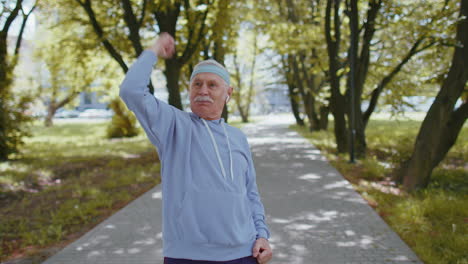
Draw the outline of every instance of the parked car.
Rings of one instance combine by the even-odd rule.
[[[113,116],[113,112],[111,110],[103,109],[87,109],[82,112],[79,115],[80,118],[110,118]]]
[[[56,118],[75,118],[79,116],[80,112],[75,110],[59,109],[54,116]]]
[[[31,113],[29,113],[29,115],[35,118],[42,118],[46,116],[47,115],[47,111],[39,110],[37,111],[35,111]]]

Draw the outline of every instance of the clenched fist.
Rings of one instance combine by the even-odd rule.
[[[268,241],[264,238],[258,238],[256,241],[252,250],[252,256],[258,260],[256,261],[260,264],[265,264],[272,259],[272,250],[270,246]]]
[[[175,51],[175,42],[173,38],[170,34],[164,32],[160,34],[160,35],[153,45],[148,49],[152,51],[158,56],[164,59],[168,59],[172,57]]]

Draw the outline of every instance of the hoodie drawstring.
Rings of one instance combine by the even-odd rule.
[[[217,157],[219,163],[222,171],[223,176],[226,180],[226,173],[220,156],[217,144],[214,137],[212,132],[209,126],[205,120],[201,118],[210,135]],[[221,125],[223,128],[225,136],[227,141],[229,153],[230,165],[230,169],[231,179],[233,182],[233,168],[232,153],[228,134],[223,121],[221,121]]]

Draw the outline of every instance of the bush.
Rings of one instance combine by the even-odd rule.
[[[128,110],[120,99],[114,99],[110,104],[111,109],[115,112],[112,118],[111,123],[107,129],[107,137],[112,138],[133,137],[138,135],[138,130],[136,127],[136,119],[134,115]]]
[[[11,91],[11,71],[7,70],[7,75],[6,79],[0,81],[0,161],[7,160],[10,156],[10,155],[18,152],[20,147],[23,143],[22,138],[28,135],[26,125],[34,119],[26,115],[25,113],[32,98],[28,96],[24,96],[16,97]],[[4,64],[0,67],[6,67]]]

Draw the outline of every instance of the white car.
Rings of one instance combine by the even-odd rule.
[[[79,118],[110,118],[113,116],[113,112],[111,110],[101,109],[87,109],[85,110],[79,114]]]
[[[73,110],[62,109],[58,110],[54,116],[56,118],[75,118],[79,116],[80,112]]]

